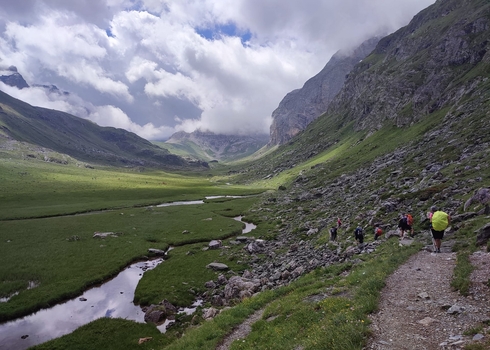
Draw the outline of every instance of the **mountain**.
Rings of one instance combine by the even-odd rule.
[[[202,168],[207,167],[207,163],[198,161],[190,162],[178,156],[174,155],[142,138],[133,133],[120,129],[109,127],[101,127],[87,120],[62,112],[33,106],[12,97],[0,91],[0,135],[14,140],[44,147],[60,153],[66,154],[76,159],[87,162],[117,166],[139,166],[163,168],[182,168],[193,167]]]
[[[443,245],[445,252],[457,252],[459,262],[473,253],[486,255],[489,249],[490,157],[490,2],[486,0],[439,0],[413,18],[407,26],[380,40],[373,52],[353,68],[341,89],[323,114],[292,139],[258,161],[229,170],[234,183],[256,183],[258,179],[267,179],[279,189],[268,193],[246,218],[261,219],[263,224],[273,223],[276,227],[265,237],[270,240],[247,273],[248,279],[264,278],[265,282],[285,283],[299,265],[304,272],[317,267],[322,269],[336,259],[359,266],[358,274],[365,270],[366,254],[384,251],[369,244],[394,244],[403,250],[413,243],[425,245],[427,250],[432,251],[430,224],[427,214],[433,204],[451,215],[451,223],[446,232]],[[399,235],[397,223],[404,212],[413,215],[416,233],[415,240],[391,240],[391,236]],[[337,224],[337,217],[343,218],[338,242],[329,242],[329,229]],[[354,230],[358,225],[365,228],[367,245],[354,242]],[[381,243],[373,241],[374,225],[380,225],[386,234]],[[250,339],[260,339],[266,335],[256,329]],[[290,325],[285,325],[276,332],[280,334]],[[358,280],[351,291],[358,291]]]
[[[368,150],[373,154],[382,150],[395,149],[402,141],[407,142],[404,135],[411,135],[411,142],[424,142],[429,132],[441,142],[437,146],[437,153],[451,153],[451,157],[456,157],[456,149],[474,149],[476,144],[484,143],[490,134],[487,102],[490,98],[490,3],[480,0],[463,1],[441,0],[417,14],[407,26],[380,40],[373,52],[353,68],[339,92],[329,105],[324,114],[313,122],[302,132],[269,156],[275,161],[264,160],[251,166],[263,176],[279,173],[328,150],[344,147],[336,156],[340,157],[343,152],[359,145],[364,145],[363,154],[345,156],[344,163],[368,161]],[[435,161],[434,149],[421,145],[419,152],[427,153]],[[383,142],[374,145],[380,137],[384,138]]]
[[[378,42],[380,38],[371,38],[352,51],[347,52],[341,51],[337,52],[317,75],[308,80],[301,89],[294,90],[286,95],[280,103],[277,109],[273,111],[272,116],[273,120],[270,129],[270,140],[269,145],[278,145],[283,144],[301,131],[305,129],[307,125],[317,118],[326,111],[329,104],[344,84],[346,76],[358,62],[370,54]]]
[[[218,134],[197,130],[191,133],[181,132],[174,133],[169,140],[162,144],[162,147],[170,147],[170,151],[177,154],[186,155],[199,159],[208,160],[222,160],[227,161],[234,160],[248,156],[254,153],[267,144],[269,136],[265,134],[261,135],[244,136],[240,135],[230,135]]]
[[[29,87],[29,86],[25,80],[20,73],[18,73],[17,69],[15,66],[11,66],[5,69],[0,68],[0,81],[6,84],[7,85],[16,87],[19,89],[21,89]]]

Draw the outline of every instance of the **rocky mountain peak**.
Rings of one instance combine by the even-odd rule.
[[[358,47],[353,50],[337,52],[317,75],[308,80],[301,89],[294,90],[287,94],[280,103],[278,107],[272,114],[273,121],[270,130],[270,140],[269,145],[278,145],[283,144],[300,132],[305,129],[307,125],[317,118],[326,111],[329,104],[339,91],[344,84],[346,76],[358,62],[367,56],[375,47],[380,38],[373,38],[364,42]]]
[[[29,86],[21,74],[20,74],[15,66],[11,66],[7,68],[1,68],[0,66],[0,81],[10,86],[16,87],[19,89],[21,89],[29,87]]]

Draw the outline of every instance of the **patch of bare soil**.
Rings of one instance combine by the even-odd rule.
[[[373,350],[404,349],[416,350],[429,349],[461,349],[468,344],[488,341],[489,335],[484,335],[490,331],[486,324],[476,335],[463,335],[465,331],[482,325],[482,322],[490,320],[490,289],[487,284],[490,277],[490,254],[483,251],[476,252],[471,256],[471,261],[475,269],[471,276],[471,284],[470,295],[465,297],[453,290],[450,285],[456,261],[456,253],[446,252],[437,254],[426,251],[421,251],[413,256],[392,275],[388,279],[382,293],[378,312],[371,316],[371,323],[372,336],[365,349]]]

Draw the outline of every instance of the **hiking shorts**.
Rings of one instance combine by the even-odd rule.
[[[411,231],[412,227],[410,225],[403,223],[400,228],[405,231]]]
[[[443,239],[444,235],[444,230],[440,231],[437,231],[432,228],[431,229],[432,235],[434,239]]]

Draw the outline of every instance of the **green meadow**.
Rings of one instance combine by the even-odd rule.
[[[207,174],[180,175],[157,171],[137,171],[126,169],[80,167],[74,164],[62,165],[33,160],[3,159],[0,163],[0,181],[2,188],[0,199],[0,298],[12,297],[8,302],[0,303],[0,321],[16,318],[76,296],[89,287],[107,280],[132,262],[148,258],[148,248],[167,250],[170,246],[177,247],[171,255],[179,255],[179,246],[200,251],[211,239],[224,239],[241,233],[243,224],[231,218],[245,212],[258,198],[253,196],[240,199],[216,199],[202,205],[156,207],[157,204],[175,201],[203,199],[207,196],[246,195],[257,194],[265,189],[253,189],[210,181]],[[155,293],[155,285],[162,284],[157,270],[153,272],[156,278],[149,278],[138,291],[137,298],[142,303],[157,303],[165,297],[165,293]],[[192,256],[193,263],[203,268],[195,281],[196,288],[201,287],[205,281],[215,276],[204,266],[218,258],[212,253]],[[175,284],[180,284],[188,265],[179,265],[171,256],[169,263],[177,273]],[[187,305],[193,300],[185,291],[172,299],[177,305]],[[94,232],[114,232],[117,237],[93,238]],[[29,284],[37,287],[28,289]]]

